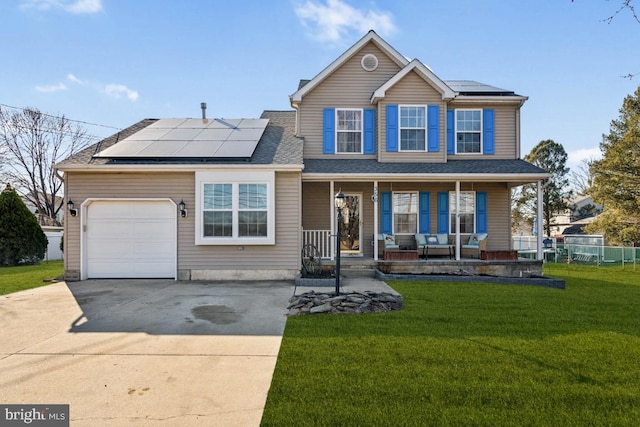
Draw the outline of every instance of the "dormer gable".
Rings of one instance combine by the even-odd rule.
[[[406,66],[410,61],[406,58],[371,29],[368,33],[341,55],[312,79],[305,84],[300,86],[298,90],[290,96],[291,105],[295,107],[305,96],[319,85],[350,59],[370,43],[373,43],[397,65],[402,68]],[[363,63],[363,67],[368,65]]]
[[[386,96],[386,92],[394,86],[413,71],[441,94],[443,100],[451,100],[456,96],[456,92],[437,76],[427,67],[417,59],[414,59],[375,91],[371,98],[371,103],[375,104]]]

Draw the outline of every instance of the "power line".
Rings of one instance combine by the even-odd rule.
[[[65,117],[65,119],[69,121],[86,125],[95,126],[112,129],[122,130],[122,128],[106,125],[88,122],[87,121],[75,120]],[[12,106],[6,104],[0,103],[0,106],[17,110],[26,111],[31,109]],[[38,110],[42,115],[58,119],[62,117],[41,112]]]

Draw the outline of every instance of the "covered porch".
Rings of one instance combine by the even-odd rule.
[[[473,266],[474,274],[487,274],[488,266],[504,261],[521,264],[531,260],[522,260],[511,254],[511,187],[535,181],[538,187],[538,217],[542,216],[542,187],[540,179],[523,180],[522,176],[510,179],[493,175],[491,179],[480,180],[460,179],[448,182],[428,177],[418,180],[391,179],[366,181],[342,178],[327,180],[303,180],[302,222],[301,239],[303,247],[312,247],[327,266],[335,260],[337,249],[337,210],[334,204],[334,196],[341,190],[348,201],[342,213],[340,244],[342,264],[373,263],[380,269],[397,268],[406,260],[405,270],[444,272]],[[416,239],[419,233],[444,236],[447,250],[426,252]],[[470,253],[462,250],[475,234],[486,234],[485,246],[480,250]],[[404,257],[385,257],[384,235],[392,235],[396,246],[395,250]],[[542,254],[543,241],[542,220],[538,220],[538,253]],[[523,264],[523,271],[533,271]]]

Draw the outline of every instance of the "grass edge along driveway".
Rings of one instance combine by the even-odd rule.
[[[0,295],[4,295],[15,292],[47,285],[52,283],[44,280],[53,279],[63,274],[63,260],[57,261],[43,261],[37,265],[16,266],[8,267],[0,267]]]
[[[395,281],[388,283],[405,296],[405,309],[397,312],[368,315],[324,315],[289,318],[262,421],[263,426],[298,425],[408,426],[429,425],[515,425],[568,426],[601,425],[640,425],[640,271],[582,266],[545,265],[545,274],[567,280],[566,290],[516,285]]]

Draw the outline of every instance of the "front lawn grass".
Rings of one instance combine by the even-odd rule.
[[[50,283],[43,281],[47,279],[53,279],[63,274],[63,260],[55,261],[42,262],[38,265],[34,265],[10,267],[0,267],[0,295],[3,295],[19,291],[43,286]]]
[[[362,315],[318,315],[289,318],[262,421],[264,426],[449,426],[494,426],[501,425],[564,426],[604,425],[640,426],[640,271],[583,266],[545,265],[545,274],[566,279],[566,290],[525,286],[475,283],[446,283],[398,281],[388,283],[405,297],[405,308],[399,312]]]

